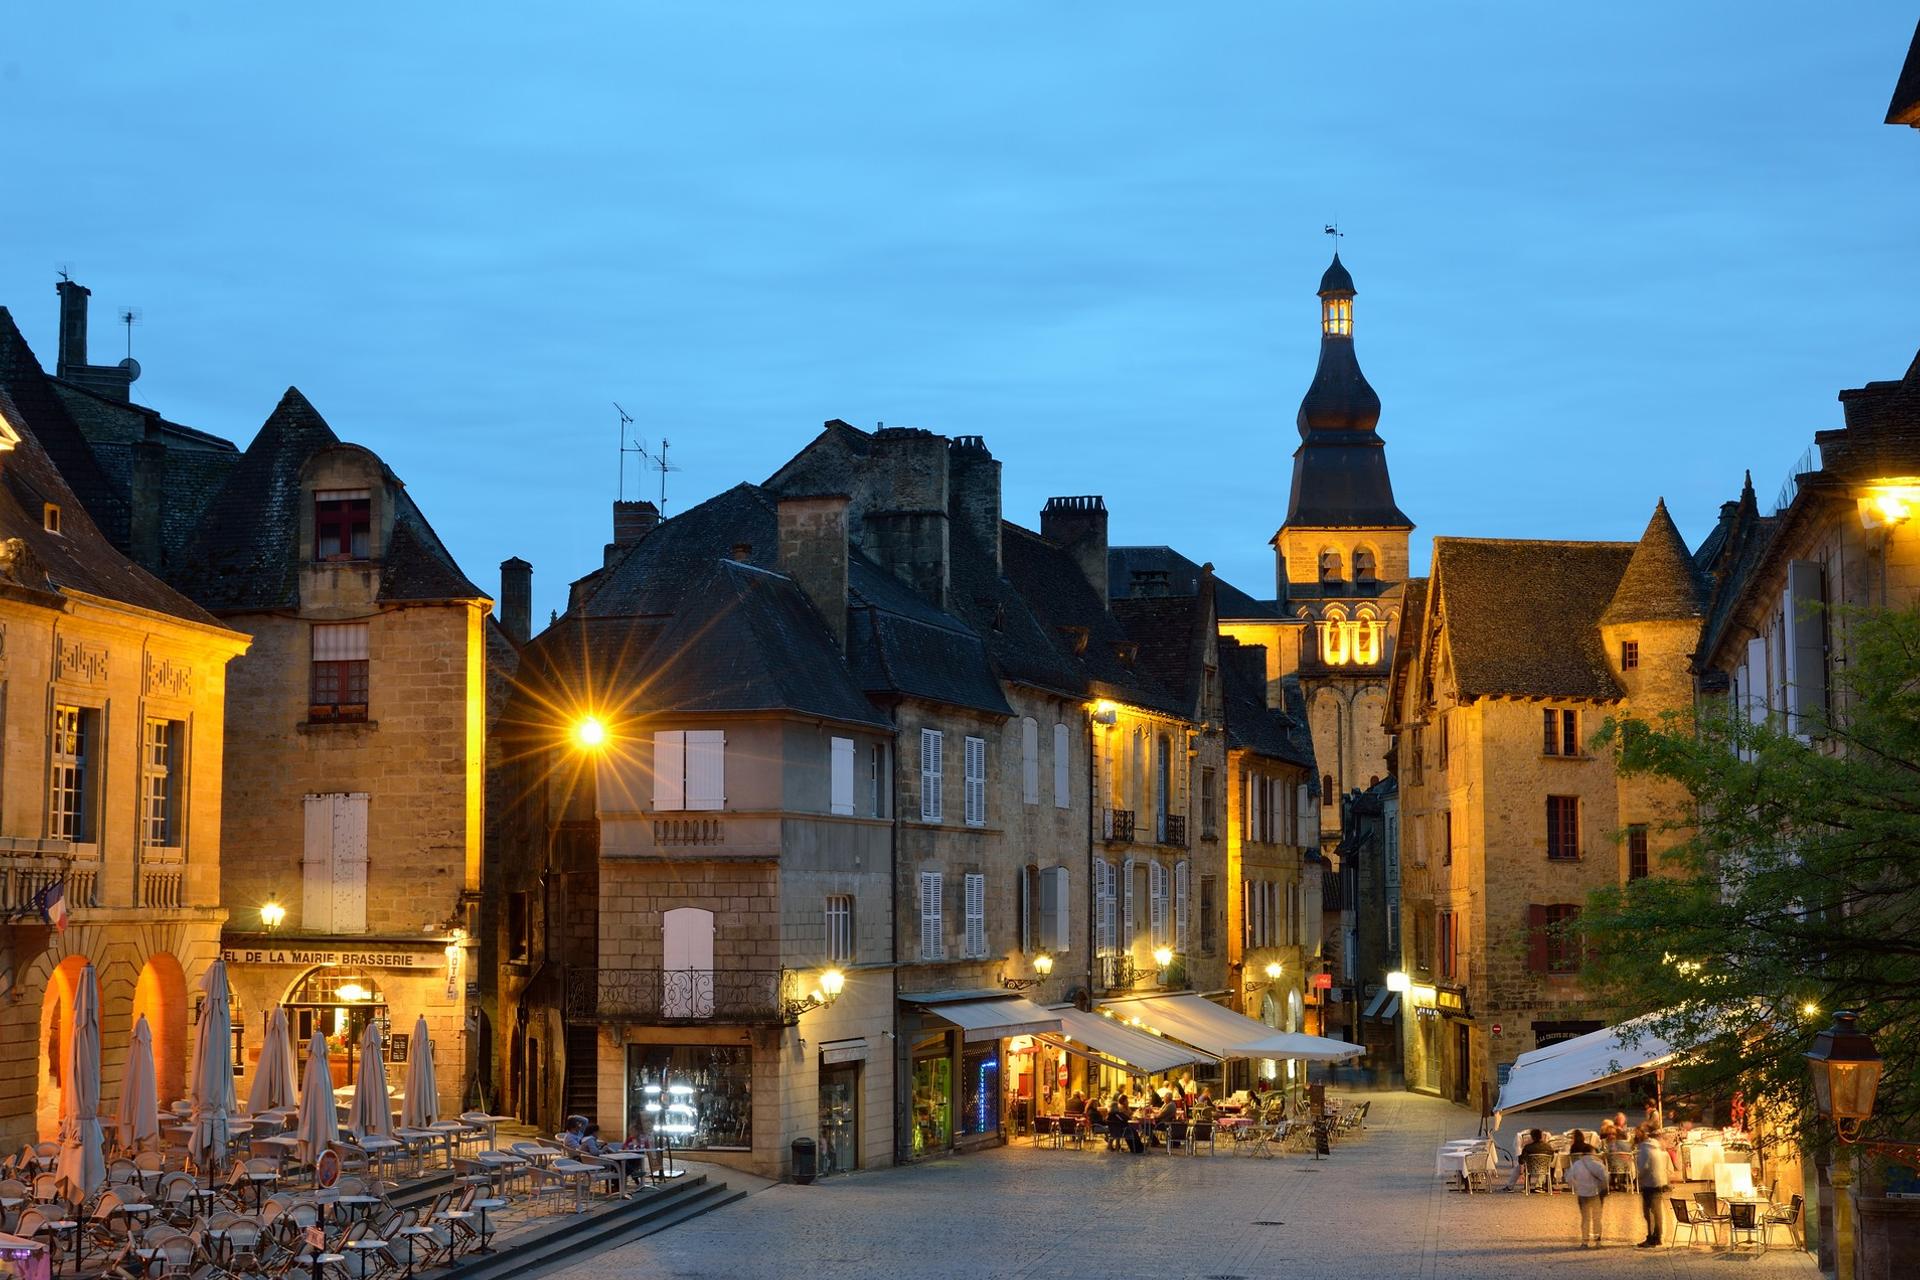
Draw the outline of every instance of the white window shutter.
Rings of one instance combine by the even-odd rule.
[[[1294,842],[1303,847],[1310,847],[1317,842],[1317,808],[1310,801],[1307,783],[1300,783],[1296,788],[1296,808],[1297,828]]]
[[[303,892],[299,927],[306,932],[333,932],[333,795],[307,795],[304,802]]]
[[[1096,901],[1096,946],[1098,951],[1104,954],[1113,952],[1115,945],[1116,922],[1115,917],[1115,868],[1112,862],[1104,859],[1094,862],[1094,889]]]
[[[1056,808],[1070,808],[1070,751],[1068,730],[1066,724],[1056,723],[1053,727],[1053,801]]]
[[[1023,801],[1027,804],[1037,804],[1039,800],[1039,739],[1037,722],[1029,716],[1021,720]]]
[[[977,873],[967,873],[964,878],[965,947],[967,958],[983,958],[987,953],[985,922],[985,875]]]
[[[685,774],[686,759],[684,731],[656,731],[653,736],[654,742],[653,768],[654,782],[653,807],[655,811],[680,811],[686,809]]]
[[[984,825],[986,821],[986,787],[985,768],[986,744],[984,739],[970,736],[964,739],[964,820],[969,825]]]
[[[724,732],[715,730],[686,731],[685,738],[686,776],[685,807],[689,810],[721,810],[725,807]]]
[[[1154,945],[1164,945],[1167,940],[1167,868],[1157,860],[1149,863],[1150,918],[1151,936]]]
[[[1053,924],[1051,948],[1055,951],[1066,952],[1071,948],[1071,916],[1070,871],[1065,867],[1057,867],[1049,870],[1048,874],[1054,885],[1052,918]]]
[[[921,816],[924,821],[937,822],[942,821],[943,751],[943,734],[940,730],[922,729],[921,734]]]
[[[1065,950],[1063,926],[1065,922],[1063,907],[1065,892],[1064,868],[1053,867],[1039,871],[1040,889],[1039,913],[1040,917],[1040,948],[1049,951]]]
[[[1183,859],[1176,862],[1174,880],[1176,944],[1179,949],[1186,950],[1189,944],[1189,889],[1190,867],[1189,860]]]
[[[711,1017],[714,1009],[712,974],[714,966],[714,917],[712,912],[701,908],[682,907],[664,911],[662,918],[662,1014],[668,1017]]]
[[[1123,938],[1120,944],[1126,948],[1131,948],[1138,934],[1137,924],[1134,879],[1135,860],[1128,858],[1122,865],[1121,897]]]
[[[332,796],[333,931],[337,933],[364,933],[367,929],[366,917],[368,852],[367,831],[368,796],[365,792]]]
[[[839,815],[850,815],[854,813],[854,741],[846,738],[834,737],[830,740],[831,785],[831,813]]]
[[[919,955],[921,960],[939,960],[944,958],[942,898],[942,874],[938,872],[922,872],[920,876],[920,927],[921,933]]]

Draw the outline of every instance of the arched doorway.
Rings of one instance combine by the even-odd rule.
[[[317,1029],[327,1038],[331,1075],[337,1087],[353,1083],[360,1067],[360,1039],[370,1021],[379,1023],[383,1042],[389,1033],[389,1011],[382,992],[367,971],[343,967],[325,966],[312,969],[291,985],[283,1002],[303,1072],[305,1049]]]
[[[184,973],[177,959],[169,953],[159,952],[149,957],[137,980],[131,1014],[130,1028],[143,1016],[147,1019],[152,1039],[158,1098],[162,1105],[186,1096],[185,1077],[187,1050],[187,1005]]]
[[[39,1028],[39,1067],[36,1106],[36,1129],[39,1140],[48,1141],[59,1138],[65,1045],[70,1032],[74,1001],[82,973],[89,962],[86,956],[67,957],[48,976],[44,990]]]

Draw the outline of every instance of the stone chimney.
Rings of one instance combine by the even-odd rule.
[[[949,507],[949,456],[947,439],[920,428],[880,428],[872,434],[873,450],[862,485],[868,504],[861,523],[862,549],[935,606],[945,607],[950,588]]]
[[[995,575],[999,573],[1002,562],[1001,463],[992,456],[981,436],[958,436],[948,446],[949,528],[962,531],[989,556]]]
[[[83,368],[88,364],[88,309],[89,289],[71,280],[64,279],[55,284],[60,300],[60,311],[56,375],[63,379],[69,378],[71,370]]]
[[[1171,596],[1170,571],[1163,569],[1136,568],[1131,571],[1129,595],[1134,598],[1157,598]]]
[[[150,418],[145,438],[131,446],[129,548],[131,558],[157,576],[164,575],[162,543],[165,512],[167,459],[165,446],[159,439],[156,425]]]
[[[530,638],[531,620],[531,589],[532,565],[520,557],[512,557],[500,563],[499,622],[507,637],[517,646],[525,645]]]
[[[1101,495],[1054,496],[1047,500],[1041,515],[1041,535],[1070,553],[1105,607],[1109,602],[1108,569],[1108,513]]]
[[[822,616],[843,652],[847,636],[848,548],[847,529],[849,498],[841,494],[782,497],[778,503],[778,569],[794,580]]]
[[[608,567],[629,547],[643,539],[660,521],[659,509],[652,502],[644,500],[626,501],[617,500],[613,505],[613,540],[604,547],[603,567]]]

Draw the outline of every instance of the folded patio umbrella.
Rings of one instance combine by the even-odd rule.
[[[289,1031],[283,1006],[276,1005],[268,1021],[262,1050],[249,1093],[248,1108],[253,1113],[296,1105],[296,1071]]]
[[[303,1159],[310,1163],[339,1138],[338,1119],[330,1072],[326,1039],[317,1027],[310,1042],[300,1099],[295,1134],[299,1140],[298,1149]]]
[[[405,1096],[403,1102],[402,1120],[407,1127],[426,1128],[438,1120],[437,1103],[437,1087],[430,1039],[423,1014],[418,1018],[411,1037]]]
[[[116,1127],[120,1145],[127,1148],[136,1148],[157,1138],[159,1123],[156,1072],[153,1054],[151,1028],[143,1015],[137,1019],[132,1035],[116,1112]]]
[[[90,963],[83,968],[73,1004],[71,1028],[66,1042],[61,1111],[61,1147],[56,1166],[59,1178],[74,1189],[75,1200],[88,1198],[106,1179],[102,1129],[99,1120],[101,1075],[98,991],[95,969]]]
[[[378,1023],[369,1019],[361,1038],[361,1060],[347,1126],[358,1139],[372,1136],[391,1137],[391,1108],[381,1051],[381,1043]]]
[[[230,1059],[232,1051],[230,992],[224,962],[217,959],[210,964],[199,985],[204,997],[196,1028],[189,1089],[191,1132],[189,1139],[189,1154],[210,1172],[224,1158],[230,1136],[228,1123],[237,1108]]]

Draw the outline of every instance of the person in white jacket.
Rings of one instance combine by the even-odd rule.
[[[1663,1201],[1672,1178],[1672,1164],[1657,1127],[1643,1125],[1638,1132],[1640,1136],[1634,1155],[1636,1179],[1640,1190],[1647,1231],[1646,1239],[1637,1247],[1651,1248],[1660,1246],[1663,1231],[1665,1207]]]
[[[1602,1244],[1602,1228],[1604,1197],[1610,1185],[1606,1167],[1591,1149],[1574,1157],[1567,1168],[1566,1181],[1573,1192],[1578,1206],[1582,1248],[1599,1248]]]

